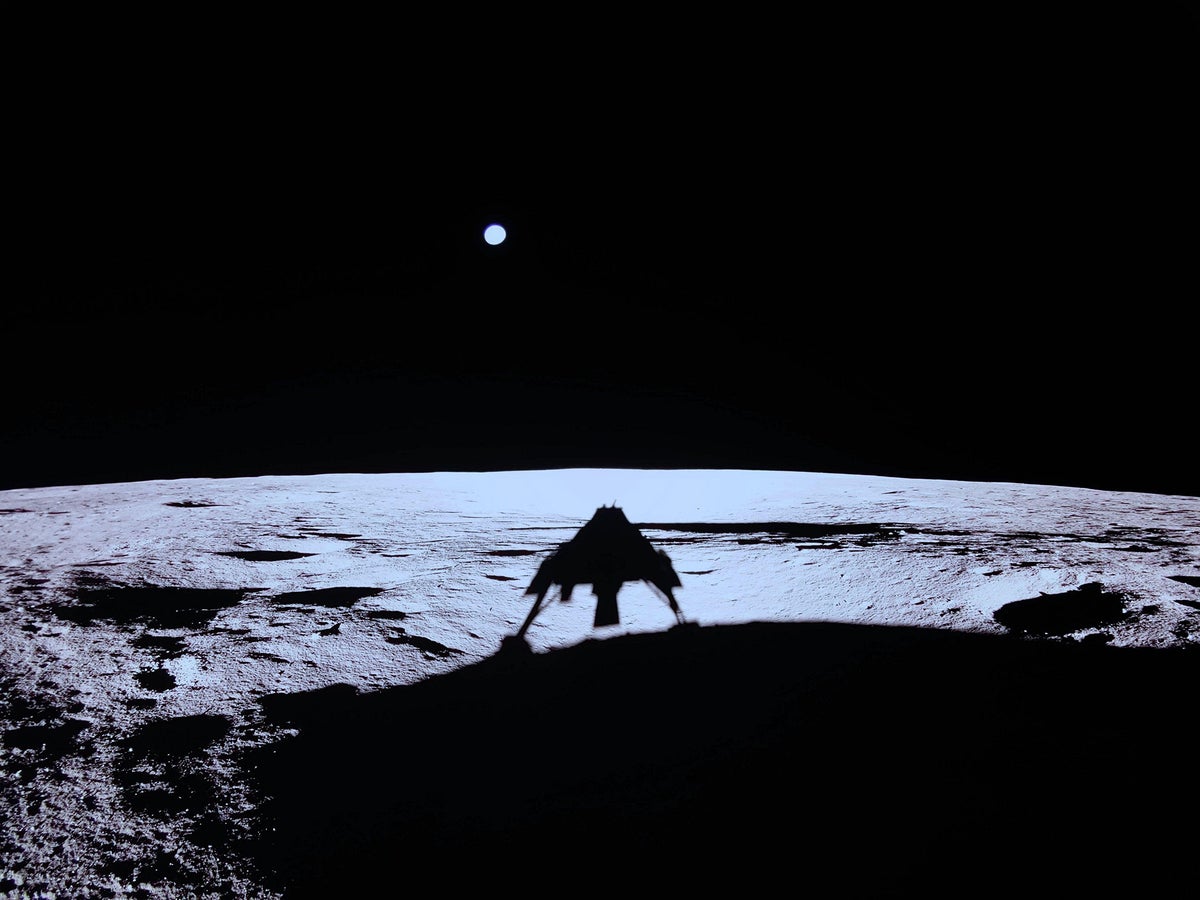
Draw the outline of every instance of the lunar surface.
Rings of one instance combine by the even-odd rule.
[[[571,469],[520,472],[308,475],[76,485],[0,491],[0,896],[12,898],[259,898],[400,895],[434,882],[449,890],[551,878],[551,864],[569,865],[569,878],[621,885],[635,866],[648,886],[740,884],[779,870],[844,878],[843,895],[875,896],[924,885],[928,896],[970,877],[1016,888],[1032,865],[1042,887],[1145,886],[1180,867],[1183,842],[1165,821],[1127,821],[1193,795],[1194,715],[1200,665],[1200,498],[1048,486],[766,471]],[[583,585],[564,603],[553,590],[519,648],[500,649],[531,611],[530,583],[539,566],[603,507],[615,504],[675,569],[683,624],[649,583],[629,582],[618,592],[619,624],[594,628],[595,596]],[[1110,852],[1137,857],[1154,829],[1156,863],[1114,869]]]

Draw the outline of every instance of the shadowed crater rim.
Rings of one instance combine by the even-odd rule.
[[[248,550],[244,551],[218,551],[216,555],[231,557],[247,561],[285,561],[314,556],[314,553],[295,551],[273,550]]]
[[[383,592],[384,588],[374,587],[365,587],[340,586],[326,588],[284,592],[270,598],[272,603],[288,605],[298,604],[303,605],[311,604],[326,607],[349,607],[361,599],[375,596]]]
[[[90,624],[94,621],[101,620],[122,624],[141,622],[160,628],[197,628],[208,624],[221,611],[237,605],[247,594],[258,589],[196,588],[148,584],[126,585],[104,581],[94,576],[80,579],[74,592],[75,603],[57,604],[52,609],[56,617],[79,624]]]
[[[1118,623],[1127,617],[1126,597],[1123,593],[1105,591],[1100,582],[1091,582],[1071,591],[1041,595],[1004,604],[992,614],[996,622],[1015,632],[1031,634],[1061,636],[1085,629]]]

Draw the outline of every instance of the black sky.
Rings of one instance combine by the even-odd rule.
[[[798,22],[691,22],[654,30],[610,23],[589,43],[512,44],[480,30],[454,40],[427,25],[288,35],[266,26],[165,31],[158,41],[72,41],[30,69],[18,144],[24,161],[9,172],[18,229],[5,314],[3,487],[198,475],[604,465],[763,467],[1053,483],[1197,494],[1191,426],[1194,422],[1195,168],[1196,19],[1185,5],[1138,13],[1098,6],[1083,14],[818,14]],[[491,217],[509,226],[510,241],[489,249],[479,234]]]

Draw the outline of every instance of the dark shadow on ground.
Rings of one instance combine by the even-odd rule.
[[[147,583],[127,584],[112,581],[91,573],[83,573],[77,577],[73,602],[52,605],[54,614],[64,620],[87,626],[98,620],[124,624],[140,623],[159,628],[201,628],[212,621],[222,610],[238,605],[247,594],[261,589],[251,588],[234,589],[200,588],[156,585]]]
[[[360,599],[377,595],[383,592],[383,588],[371,587],[332,587],[328,588],[283,592],[270,598],[271,602],[282,605],[297,604],[306,605],[310,604],[326,607],[351,607]]]
[[[398,896],[411,879],[463,890],[539,883],[592,888],[773,888],[781,877],[837,896],[962,895],[979,887],[1046,890],[1151,885],[1170,877],[1175,844],[1157,817],[1180,796],[1171,763],[1136,761],[1190,757],[1200,652],[1120,648],[1069,641],[852,625],[757,623],[722,627],[679,626],[668,632],[597,640],[543,655],[510,651],[423,683],[367,695],[345,687],[273,699],[263,705],[270,717],[299,729],[298,736],[250,753],[243,763],[263,797],[264,819],[249,850],[288,897]],[[1111,853],[1128,829],[1155,829],[1155,859],[1118,864]]]
[[[996,622],[1017,633],[1062,636],[1085,630],[1118,623],[1130,615],[1126,607],[1127,598],[1120,592],[1105,591],[1102,582],[1089,582],[1073,590],[1022,599],[1004,604],[992,615]]]

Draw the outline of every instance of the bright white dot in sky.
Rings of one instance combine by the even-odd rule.
[[[491,245],[497,245],[503,242],[506,237],[506,231],[500,224],[489,224],[484,231],[484,238],[487,243]]]

